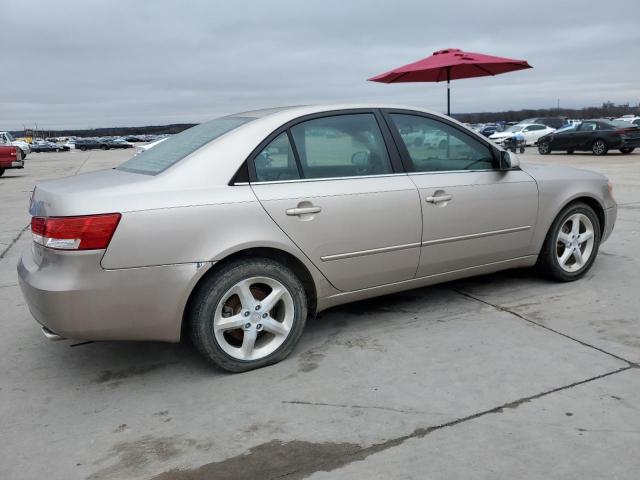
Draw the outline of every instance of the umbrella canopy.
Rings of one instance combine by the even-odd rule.
[[[431,56],[418,61],[395,69],[368,79],[370,81],[385,83],[416,82],[436,82],[447,81],[447,114],[450,115],[450,91],[449,84],[451,80],[484,76],[491,76],[523,69],[532,68],[527,61],[487,55],[463,51],[459,49],[446,49],[434,52]]]

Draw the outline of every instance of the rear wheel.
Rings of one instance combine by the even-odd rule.
[[[591,267],[597,255],[600,242],[600,225],[597,215],[591,207],[583,203],[575,203],[564,209],[558,216],[549,230],[538,261],[538,266],[549,277],[564,282],[576,280],[584,276]]]
[[[86,151],[87,149],[87,147],[85,146],[81,146],[80,149],[82,151]]]
[[[192,300],[188,315],[191,338],[197,349],[210,361],[220,368],[232,372],[241,372],[277,363],[289,355],[297,343],[303,331],[307,315],[307,301],[303,285],[293,272],[284,266],[270,259],[257,258],[229,263],[204,281]]]
[[[543,155],[546,155],[551,153],[551,151],[550,144],[547,142],[543,142],[538,144],[538,152]]]
[[[573,149],[569,149],[565,152],[567,152],[567,154],[572,154],[576,151]]]
[[[2,176],[4,174],[5,170],[6,169],[0,168],[0,176]]]
[[[602,139],[598,139],[593,142],[592,147],[592,152],[596,155],[605,155],[608,151],[608,147],[607,143],[603,140]]]
[[[624,154],[628,154],[632,153],[635,149],[634,147],[622,147],[624,148],[620,148],[620,152]]]

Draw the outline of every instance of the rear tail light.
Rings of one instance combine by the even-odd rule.
[[[68,217],[32,217],[31,226],[34,242],[49,248],[67,250],[79,250],[106,249],[122,216],[118,213]]]

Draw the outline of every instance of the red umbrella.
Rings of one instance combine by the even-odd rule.
[[[447,49],[434,52],[432,56],[373,77],[367,80],[385,83],[414,82],[434,82],[447,81],[447,114],[450,115],[450,80],[495,75],[523,69],[532,68],[526,60],[518,60],[463,51],[459,49]]]

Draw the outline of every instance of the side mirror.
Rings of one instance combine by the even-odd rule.
[[[500,153],[500,170],[512,170],[520,168],[520,162],[517,156],[513,153],[509,151],[502,150]]]
[[[356,166],[363,167],[368,165],[369,163],[369,152],[365,151],[358,151],[353,154],[351,158],[351,163]]]

